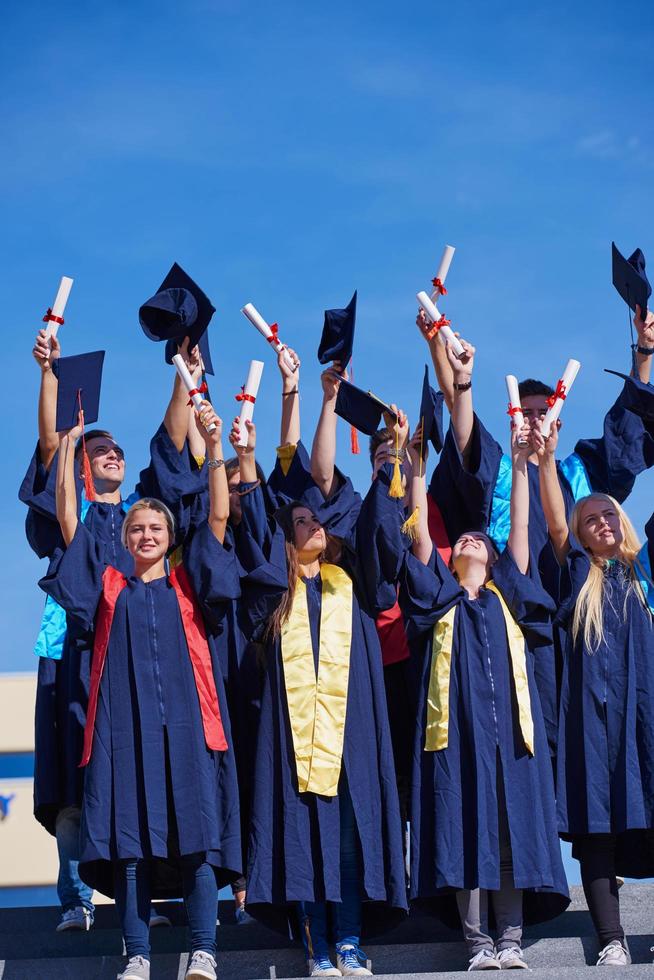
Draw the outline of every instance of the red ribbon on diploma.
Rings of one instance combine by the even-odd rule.
[[[444,286],[440,278],[436,277],[436,278],[432,279],[432,284],[435,290],[441,295],[447,294],[447,290]]]
[[[521,406],[513,406],[509,402],[507,414],[512,417],[517,414],[522,412]]]
[[[560,378],[553,394],[547,398],[547,403],[550,408],[556,403],[557,399],[566,400],[566,386]]]
[[[62,326],[65,322],[63,317],[56,316],[52,314],[52,309],[48,308],[45,315],[43,317],[43,322],[54,322]]]
[[[427,339],[430,340],[436,335],[443,326],[449,326],[452,322],[443,315],[442,314],[438,321],[434,322],[431,329],[427,332]]]
[[[269,343],[274,344],[279,341],[278,332],[278,324],[276,323],[270,324],[271,336],[267,338]]]
[[[193,396],[197,394],[203,394],[208,392],[208,387],[205,380],[199,387],[188,390],[189,398],[188,404],[189,406],[193,404]]]
[[[245,392],[245,386],[241,386],[241,392],[235,395],[235,399],[240,402],[245,401],[255,404],[256,400],[256,397],[252,395]]]

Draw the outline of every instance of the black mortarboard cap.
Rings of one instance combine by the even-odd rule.
[[[622,403],[626,408],[645,421],[650,423],[654,422],[654,386],[646,383],[637,378],[609,369],[603,369],[608,373],[618,376],[627,382],[624,393],[621,397]]]
[[[389,413],[395,421],[398,415],[385,403],[370,392],[366,392],[356,387],[350,382],[342,380],[339,385],[335,409],[336,414],[362,432],[368,435],[374,434],[379,427],[383,413]]]
[[[144,303],[139,310],[139,321],[147,337],[155,341],[167,340],[165,358],[167,363],[172,363],[172,358],[185,337],[189,337],[191,347],[199,345],[205,372],[209,374],[214,374],[209,347],[207,329],[215,309],[208,297],[178,264],[174,263],[155,295]]]
[[[428,365],[425,365],[425,370],[422,389],[420,412],[420,420],[423,425],[423,440],[429,440],[437,453],[440,453],[443,447],[443,392],[437,392],[430,386]]]
[[[356,289],[347,307],[343,309],[325,310],[323,331],[318,351],[318,358],[321,365],[333,361],[339,361],[344,370],[351,360],[356,316],[357,292]]]
[[[84,422],[85,426],[96,422],[99,416],[99,406],[102,371],[105,351],[96,351],[78,355],[57,358],[52,361],[53,371],[58,379],[56,414],[56,432],[71,429],[77,425],[80,402],[84,413]]]
[[[636,249],[631,256],[627,259],[621,254],[614,243],[612,243],[612,282],[619,294],[634,312],[637,304],[640,308],[643,319],[645,317],[648,305],[648,300],[652,291],[645,270],[645,257],[640,249]]]

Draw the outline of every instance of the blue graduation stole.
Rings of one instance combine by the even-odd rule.
[[[65,610],[49,595],[47,595],[39,631],[34,649],[34,655],[48,659],[61,660],[67,631]],[[80,519],[83,523],[93,503],[86,499],[82,490],[81,498]],[[139,495],[134,492],[125,500],[121,502],[121,508],[124,513],[139,499]]]
[[[506,547],[510,530],[510,499],[512,480],[511,458],[504,454],[501,458],[493,494],[490,520],[488,533],[501,552]],[[564,477],[570,488],[575,502],[593,492],[585,465],[579,455],[575,451],[558,464],[558,473]]]
[[[654,615],[654,588],[652,584],[652,572],[648,546],[647,541],[642,547],[637,557],[637,563],[635,571],[650,609]]]

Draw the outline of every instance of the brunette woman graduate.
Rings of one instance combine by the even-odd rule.
[[[406,906],[402,835],[378,639],[374,624],[374,608],[365,589],[361,552],[372,547],[365,533],[366,504],[348,541],[331,538],[308,507],[299,502],[286,504],[276,515],[286,537],[287,589],[269,622],[258,619],[266,646],[266,674],[262,698],[252,799],[248,873],[248,908],[260,916],[277,909],[281,920],[289,903],[302,903],[303,928],[311,976],[369,975],[359,945],[363,919],[384,918],[385,923],[402,916]],[[258,489],[241,498],[242,520],[253,538],[264,534],[263,509]],[[337,967],[333,965],[329,953],[330,931],[336,941]],[[395,601],[394,589],[390,586],[386,600]]]
[[[478,531],[463,533],[455,543],[448,569],[430,540],[427,524],[426,488],[419,457],[422,442],[419,430],[410,441],[412,506],[418,508],[419,522],[410,554],[400,532],[404,511],[384,492],[372,498],[379,507],[372,517],[372,533],[382,549],[381,571],[392,578],[400,573],[400,599],[412,653],[420,670],[417,731],[414,746],[411,818],[411,898],[425,901],[451,926],[456,920],[456,904],[471,957],[470,970],[526,967],[520,943],[523,922],[537,922],[559,915],[569,903],[557,832],[553,780],[545,728],[534,675],[533,650],[551,642],[550,616],[554,605],[540,585],[526,575],[529,563],[527,449],[521,449],[514,438],[510,536],[507,548],[499,557],[489,537]],[[387,487],[391,476],[384,470],[376,479]],[[496,922],[497,941],[490,936],[491,914]]]
[[[209,463],[210,510],[207,522],[197,530],[185,563],[167,574],[166,555],[174,540],[173,520],[165,505],[154,499],[139,500],[128,512],[123,523],[123,540],[134,561],[134,573],[128,576],[104,562],[102,550],[77,516],[73,453],[79,427],[61,434],[57,478],[57,513],[66,549],[40,584],[86,629],[95,631],[88,712],[81,765],[86,767],[82,809],[80,873],[86,882],[116,900],[129,962],[121,980],[142,980],[150,976],[148,920],[150,898],[184,895],[192,935],[192,956],[185,978],[215,978],[217,887],[237,876],[241,867],[238,792],[228,713],[214,646],[223,604],[239,594],[239,574],[233,550],[224,538],[229,507],[221,444],[221,421],[206,402],[200,412]]]
[[[555,454],[558,434],[554,427],[547,441],[538,433],[540,489],[553,547],[562,566],[562,605],[558,616],[567,633],[561,696],[557,780],[557,803],[560,834],[573,843],[573,853],[580,861],[583,887],[600,943],[598,965],[623,966],[630,962],[620,916],[616,875],[640,878],[654,876],[654,630],[648,594],[651,584],[649,553],[654,543],[654,521],[647,523],[648,548],[641,550],[633,525],[615,499],[607,494],[590,494],[576,503],[568,526],[564,502],[556,474]]]

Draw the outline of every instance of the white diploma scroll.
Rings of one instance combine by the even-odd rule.
[[[418,302],[425,312],[434,325],[440,322],[441,316],[438,310],[426,292],[422,291],[417,294]],[[464,352],[464,348],[454,333],[449,325],[445,324],[439,328],[439,332],[442,336],[443,340],[450,343],[454,352],[457,357],[461,357]]]
[[[435,278],[442,285],[444,285],[452,260],[455,250],[453,246],[445,245],[443,252],[437,271]],[[432,302],[437,306],[438,301],[441,294],[439,289],[435,287],[431,295]]]
[[[57,335],[58,328],[63,319],[65,309],[74,280],[64,275],[61,279],[53,305],[48,310],[43,319],[47,324],[46,329],[46,339]]]
[[[246,447],[248,440],[248,430],[245,422],[252,420],[254,412],[254,407],[260,384],[262,374],[264,367],[264,362],[257,360],[251,360],[247,380],[241,394],[237,395],[237,400],[241,401],[241,410],[239,418],[239,435],[238,446]]]
[[[176,353],[171,359],[182,381],[189,393],[196,392],[190,396],[195,409],[198,409],[203,399],[201,394],[196,391],[196,384],[191,375],[181,355]],[[207,428],[207,432],[213,432],[216,424],[212,423]]]
[[[521,429],[524,423],[524,416],[522,412],[517,378],[512,375],[507,375],[505,379],[509,398],[509,413],[511,421],[511,429],[516,428]],[[525,440],[519,440],[519,445],[526,445]]]
[[[550,434],[552,425],[557,421],[561,413],[564,402],[575,380],[581,366],[579,361],[570,358],[561,378],[557,383],[554,395],[550,399],[550,406],[542,422],[542,433],[546,439]]]
[[[277,353],[284,351],[284,359],[288,367],[295,371],[296,367],[284,344],[278,338],[275,325],[275,332],[251,303],[247,303],[241,311],[269,343]]]

